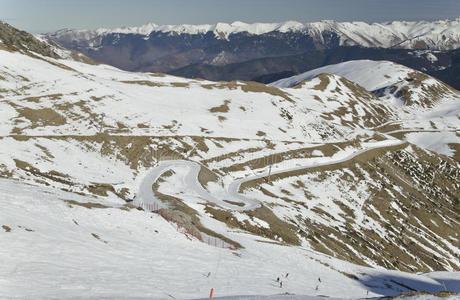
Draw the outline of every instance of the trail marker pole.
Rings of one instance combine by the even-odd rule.
[[[211,298],[209,299],[213,298],[213,294],[214,290],[212,287],[211,289],[209,298]]]

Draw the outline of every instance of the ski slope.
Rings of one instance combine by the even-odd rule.
[[[416,289],[435,292],[445,289],[460,292],[460,273],[445,273],[411,274],[363,267],[335,259],[301,247],[290,247],[264,242],[263,238],[236,231],[230,234],[232,238],[244,244],[246,248],[235,251],[214,247],[185,236],[159,215],[131,209],[124,209],[122,204],[107,205],[94,198],[81,196],[44,187],[35,187],[12,180],[0,179],[0,204],[2,208],[0,223],[0,242],[9,247],[0,247],[0,298],[68,299],[77,297],[123,299],[129,298],[180,299],[207,298],[212,287],[215,297],[245,295],[278,295],[282,293],[301,295],[323,295],[342,299],[393,295],[408,291],[403,285]],[[107,206],[100,208],[86,208],[77,203],[100,203]],[[358,275],[359,281],[346,277],[345,273]],[[274,281],[279,275],[283,283],[283,289]],[[221,225],[211,219],[217,231]],[[268,299],[286,299],[280,296],[272,296]],[[289,278],[282,278],[287,272]]]

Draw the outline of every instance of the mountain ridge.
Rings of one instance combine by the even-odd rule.
[[[224,23],[193,25],[188,24],[170,25],[159,25],[152,23],[136,27],[122,27],[114,29],[100,28],[93,30],[81,30],[63,29],[46,35],[50,37],[57,38],[67,35],[88,39],[100,35],[117,34],[135,34],[148,36],[154,32],[177,34],[205,34],[211,31],[217,39],[228,39],[232,34],[245,33],[256,35],[266,34],[272,32],[304,32],[321,40],[321,32],[328,31],[341,33],[342,38],[341,45],[359,45],[367,47],[375,46],[384,47],[394,47],[411,48],[410,39],[419,39],[417,43],[423,40],[430,49],[454,49],[460,46],[458,31],[460,27],[460,18],[453,20],[442,20],[430,22],[424,21],[411,22],[403,21],[397,21],[378,23],[369,23],[357,21],[353,22],[339,22],[331,20],[325,20],[317,22],[305,23],[294,21],[288,21],[277,23],[246,23],[239,21]],[[374,34],[378,32],[385,40],[381,40]],[[372,32],[374,41],[365,34]],[[441,40],[432,37],[443,35]],[[420,38],[426,36],[426,41]]]
[[[385,23],[343,22],[327,21],[312,23],[287,22],[281,23],[259,23],[249,24],[238,22],[229,24],[221,23],[213,25],[156,25],[152,24],[141,27],[116,29],[80,30],[64,30],[40,36],[58,43],[65,48],[77,51],[95,60],[129,71],[156,72],[169,73],[190,78],[204,78],[210,80],[251,80],[259,78],[265,81],[263,76],[280,75],[287,71],[300,73],[325,65],[353,59],[391,60],[431,74],[436,74],[450,84],[459,87],[451,73],[456,71],[455,55],[460,45],[460,19],[449,21],[421,22],[404,22],[398,21]],[[306,55],[310,55],[316,59],[307,58],[307,62],[298,64],[297,60]],[[424,50],[431,53],[417,53]],[[238,72],[231,71],[236,67]]]
[[[367,90],[381,85],[335,74],[332,69],[290,87],[279,88],[258,83],[238,80],[223,82],[181,78],[165,74],[127,72],[111,66],[78,61],[69,56],[50,58],[29,51],[0,49],[0,235],[6,246],[0,248],[0,260],[4,261],[0,273],[7,297],[69,297],[81,295],[82,291],[93,297],[204,298],[212,287],[219,296],[287,293],[359,298],[398,295],[404,292],[426,291],[434,293],[444,290],[459,292],[460,248],[460,183],[460,160],[452,153],[424,147],[435,133],[458,141],[460,93],[426,75],[390,62],[366,62],[362,69],[370,69],[387,88],[378,93]],[[429,96],[431,102],[422,101],[427,92],[435,92],[440,99]],[[392,68],[376,68],[374,64],[390,64]],[[275,281],[278,275],[284,286]]]

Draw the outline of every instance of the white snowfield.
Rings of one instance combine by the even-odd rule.
[[[273,295],[267,299],[315,299],[315,295],[323,295],[339,299],[350,298],[356,299],[381,295],[393,295],[409,291],[405,286],[430,292],[437,292],[445,289],[460,292],[460,272],[452,273],[439,272],[424,274],[414,274],[363,267],[320,254],[303,247],[290,247],[262,242],[268,240],[242,232],[227,232],[231,238],[245,245],[245,249],[234,251],[211,246],[185,236],[159,215],[131,209],[122,209],[122,203],[110,205],[106,208],[87,208],[65,201],[76,201],[80,203],[102,203],[96,199],[44,187],[35,187],[12,180],[0,179],[0,243],[0,299],[72,299],[76,298],[113,299],[183,299],[208,298],[211,288],[214,288],[214,297],[233,295],[229,299],[266,299],[261,296],[241,297],[236,295]],[[215,230],[225,230],[220,222],[209,220]],[[343,274],[357,274],[359,281],[349,278]],[[296,294],[295,298],[279,295],[283,293]],[[282,289],[276,281],[277,276],[283,283]]]
[[[458,137],[451,134],[458,126],[458,99],[453,96],[429,109],[423,109],[415,105],[410,109],[402,108],[347,83],[338,75],[314,78],[299,89],[270,89],[263,85],[240,82],[226,84],[180,78],[166,75],[125,72],[105,65],[88,65],[80,62],[28,56],[0,50],[0,174],[10,179],[0,179],[0,298],[46,299],[87,298],[125,299],[129,298],[184,299],[207,298],[212,287],[215,297],[228,296],[244,299],[290,299],[282,293],[296,294],[294,298],[313,299],[322,295],[337,299],[374,297],[418,290],[434,293],[444,290],[460,293],[460,272],[439,272],[416,274],[385,270],[368,256],[362,260],[372,268],[350,263],[316,251],[306,238],[295,246],[286,246],[281,236],[266,238],[216,220],[207,210],[209,203],[228,210],[234,218],[263,230],[270,229],[270,223],[245,212],[258,209],[261,202],[274,208],[273,215],[281,220],[294,220],[300,213],[316,224],[340,227],[347,221],[338,203],[351,202],[349,209],[356,214],[355,226],[374,231],[385,238],[391,238],[383,224],[364,215],[361,207],[372,195],[368,185],[379,186],[381,181],[362,170],[363,179],[354,188],[334,182],[334,176],[341,178],[358,176],[349,169],[329,173],[330,177],[316,182],[309,173],[262,186],[274,197],[255,189],[240,191],[241,184],[268,175],[267,165],[234,167],[259,159],[301,149],[307,152],[318,146],[330,146],[331,157],[316,148],[310,155],[286,157],[272,164],[271,175],[348,161],[367,151],[400,145],[404,142],[382,134],[374,135],[378,126],[404,124],[400,130],[416,128],[426,130],[433,126],[450,132],[449,142]],[[236,251],[207,244],[183,233],[181,228],[155,214],[130,207],[115,193],[127,189],[138,205],[158,203],[152,188],[153,183],[168,170],[175,171],[159,185],[158,192],[179,198],[196,211],[203,226],[244,246]],[[443,256],[443,267],[451,271],[458,266],[458,234],[438,239],[439,246],[423,233],[419,240],[433,256]],[[210,182],[203,188],[197,178],[204,160],[209,169],[221,171],[217,182]],[[311,200],[305,201],[304,191],[295,187],[293,180],[302,180],[311,186]],[[163,146],[168,153],[182,153],[188,160],[160,160]],[[90,196],[89,186],[112,186],[106,195]],[[383,65],[383,70],[394,80],[401,76],[398,67]],[[284,193],[306,202],[296,207],[278,197]],[[314,211],[317,204],[336,216],[333,221]],[[390,203],[396,212],[400,206],[394,201]],[[130,159],[132,149],[141,154]],[[159,165],[151,168],[152,156]],[[409,140],[427,140],[409,135]],[[337,145],[354,140],[356,144]],[[284,286],[275,281],[279,276]]]
[[[360,85],[369,91],[373,91],[393,84],[406,78],[409,73],[414,72],[414,70],[392,62],[386,61],[359,60],[350,61],[326,66],[319,68],[297,75],[279,80],[270,84],[271,85],[280,88],[287,88],[292,87],[306,80],[309,80],[323,73],[331,73],[343,77]]]
[[[211,31],[218,38],[230,39],[232,34],[246,32],[250,34],[257,35],[273,32],[303,32],[307,33],[319,41],[323,41],[322,34],[332,32],[338,34],[340,41],[340,45],[358,45],[366,47],[383,47],[414,48],[416,44],[425,43],[428,49],[457,49],[460,45],[460,39],[458,35],[460,31],[460,19],[454,20],[445,20],[430,22],[423,21],[415,22],[396,21],[387,23],[339,22],[327,20],[310,23],[302,23],[294,21],[289,21],[278,23],[256,23],[250,24],[238,21],[231,23],[223,23],[196,25],[185,24],[177,25],[159,25],[151,23],[138,27],[125,27],[113,29],[102,28],[94,30],[74,30],[64,29],[47,35],[62,38],[67,38],[77,40],[94,40],[99,39],[105,35],[114,33],[125,34],[136,34],[148,36],[152,33],[159,32],[173,34],[205,34]]]

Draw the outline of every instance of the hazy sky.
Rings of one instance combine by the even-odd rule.
[[[396,20],[425,20],[452,19],[460,16],[460,0],[133,0],[129,1],[125,0],[0,0],[0,19],[9,23],[21,29],[34,33],[49,32],[64,28],[89,29],[104,27],[136,26],[151,22],[159,24],[197,24],[240,21],[249,22],[277,22],[289,20],[308,22],[330,19],[341,21],[351,21],[356,20],[370,22],[376,22]]]

